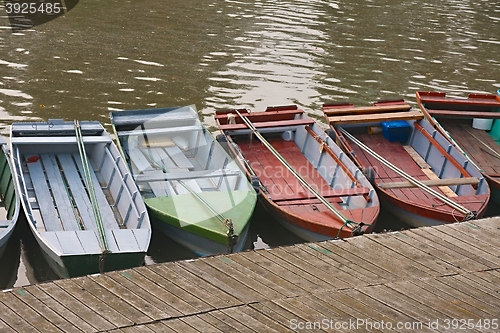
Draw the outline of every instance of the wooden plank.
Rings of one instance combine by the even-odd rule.
[[[313,257],[308,259],[312,264],[326,272],[330,272],[340,279],[357,286],[363,286],[367,284],[377,283],[381,281],[382,277],[360,265],[349,261],[328,250],[313,244],[298,244],[294,246],[286,248],[287,251],[299,257],[303,254],[306,254]]]
[[[171,320],[162,322],[162,324],[171,329],[175,332],[180,333],[180,332],[185,333],[197,333],[201,332],[197,330],[183,321],[179,319],[173,319],[175,320]]]
[[[113,235],[108,242],[116,242],[118,249],[118,251],[123,252],[135,252],[144,251],[143,247],[138,242],[135,236],[133,229],[118,229],[116,230],[110,230],[111,234]]]
[[[413,283],[429,292],[434,294],[449,302],[456,304],[469,311],[485,318],[495,314],[487,311],[491,311],[492,307],[488,304],[480,299],[470,296],[470,292],[467,291],[467,287],[464,291],[458,290],[449,284],[450,279],[424,279],[420,280],[414,280]],[[493,312],[498,310],[494,309]]]
[[[72,279],[75,283],[101,301],[120,313],[127,318],[133,318],[133,321],[138,324],[151,322],[152,319],[148,313],[140,310],[132,304],[121,298],[119,294],[112,293],[111,291],[97,283],[92,279],[88,277],[81,277]]]
[[[277,331],[260,321],[255,319],[254,317],[248,315],[244,312],[239,308],[235,308],[223,309],[221,312],[236,321],[248,327],[257,332],[274,332],[278,333],[280,331]]]
[[[210,315],[221,321],[222,321],[227,324],[232,328],[229,332],[230,332],[253,333],[251,332],[259,333],[260,331],[252,329],[253,328],[249,327],[229,316],[224,312],[222,311],[215,311],[210,313]]]
[[[0,329],[2,329],[2,332],[31,332],[35,329],[23,318],[21,313],[15,309],[10,308],[0,301],[0,310],[1,314],[0,323]]]
[[[280,323],[272,318],[269,317],[253,308],[249,306],[245,306],[238,308],[241,312],[253,318],[257,321],[264,324],[266,327],[266,332],[270,329],[278,332],[282,332],[289,329],[289,323],[283,323],[285,324]]]
[[[221,301],[221,298],[214,295],[207,290],[200,287],[195,283],[192,278],[188,280],[189,276],[181,276],[177,274],[172,270],[167,268],[162,264],[154,265],[147,266],[150,271],[155,274],[162,277],[164,279],[155,280],[160,286],[164,286],[174,294],[185,299],[190,304],[200,309],[207,311],[211,310],[217,307],[222,307],[229,306],[227,302]],[[150,273],[143,273],[148,275]]]
[[[99,209],[105,229],[117,229],[121,228],[118,225],[117,220],[114,214],[99,182],[92,167],[90,167],[90,172],[93,185],[98,204]],[[80,174],[83,174],[83,168],[80,156],[76,152],[73,156],[80,172]]]
[[[416,233],[406,231],[404,232],[393,232],[390,237],[398,237],[401,241],[410,246],[412,246],[428,253],[465,271],[481,271],[487,269],[488,267],[474,260],[472,260],[461,253],[458,252],[444,246],[439,242],[435,242],[423,237]]]
[[[166,264],[162,264],[162,269],[170,272],[174,272],[180,278],[187,279],[187,281],[195,287],[206,291],[205,296],[214,295],[217,299],[217,307],[221,307],[236,306],[244,304],[239,300],[234,295],[227,291],[209,283],[198,276],[192,273],[184,267],[178,263],[168,263]]]
[[[431,169],[431,168],[427,163],[424,158],[420,156],[420,155],[412,146],[406,145],[401,146],[403,147],[408,154],[417,164],[421,169]]]
[[[404,256],[414,262],[416,266],[420,264],[428,270],[431,275],[440,275],[455,274],[460,272],[460,269],[453,265],[436,257],[430,253],[408,245],[401,241],[401,239],[397,237],[389,237],[385,235],[371,234],[366,238],[386,247]]]
[[[242,257],[250,261],[263,269],[267,270],[289,282],[292,286],[296,293],[300,294],[304,293],[300,290],[305,290],[304,294],[310,293],[318,287],[309,281],[298,275],[293,271],[287,269],[268,258],[259,254],[267,250],[261,250],[259,251],[251,252],[247,252],[241,253],[240,257]]]
[[[154,295],[154,301],[151,301],[151,304],[158,304],[158,308],[163,304],[155,300],[157,299],[166,304],[168,304],[167,309],[171,307],[183,315],[191,315],[200,311],[181,298],[172,293],[167,289],[163,288],[156,283],[156,279],[152,280],[146,276],[147,272],[147,268],[143,267],[138,267],[140,268],[127,270],[119,273],[114,271],[111,275],[114,279],[123,281],[124,277],[128,283],[129,281],[136,285],[129,284],[129,289],[134,291],[145,298],[147,294]],[[154,275],[149,275],[150,277],[154,277]],[[141,290],[144,289],[144,294]]]
[[[174,281],[170,281],[167,277],[163,275],[161,271],[155,270],[150,266],[146,266],[141,268],[140,270],[134,271],[148,279],[154,282],[160,288],[166,290],[174,296],[188,304],[198,312],[210,311],[215,308],[205,301],[203,295],[204,291],[201,290],[193,286],[189,288],[192,293],[187,290],[183,289],[174,283]],[[177,283],[179,279],[175,279]],[[189,311],[193,311],[194,310],[189,309]]]
[[[492,111],[484,111],[462,110],[455,110],[433,109],[427,109],[427,110],[431,116],[438,118],[442,117],[461,118],[469,119],[472,118],[495,119],[500,119],[500,113]]]
[[[466,177],[462,178],[452,178],[423,180],[418,180],[428,186],[443,186],[466,185],[476,185],[479,183],[479,179],[476,177]],[[411,188],[418,187],[412,183],[408,181],[403,181],[401,182],[396,182],[378,183],[377,185],[385,189]]]
[[[333,274],[326,273],[319,269],[314,265],[310,263],[308,257],[313,257],[305,255],[306,259],[303,260],[287,252],[285,248],[275,248],[267,253],[271,253],[282,260],[304,271],[309,272],[314,272],[315,277],[330,285],[327,289],[339,289],[348,288],[352,285],[340,279],[339,279]]]
[[[204,262],[214,268],[222,274],[226,274],[240,281],[250,289],[251,289],[270,298],[280,298],[286,295],[278,291],[279,287],[271,283],[257,274],[255,274],[251,271],[247,270],[244,273],[234,267],[240,266],[238,264],[233,262],[230,258],[232,256],[219,256],[211,258],[206,258]]]
[[[417,324],[412,328],[417,332],[418,332],[425,327],[427,323],[433,322],[444,317],[441,313],[426,305],[412,298],[405,293],[401,293],[398,291],[390,288],[386,285],[379,285],[375,286],[372,286],[368,288],[361,288],[359,291],[375,299],[389,307],[395,308],[406,315],[415,319],[411,322],[418,323],[422,323],[422,325]],[[443,331],[441,326],[441,330],[438,328],[439,333]],[[443,330],[447,332],[449,330]]]
[[[73,209],[73,204],[70,202],[68,190],[66,185],[63,181],[62,175],[57,164],[56,158],[54,154],[40,154],[40,157],[43,163],[47,179],[48,179],[57,210],[64,229],[66,231],[71,231],[80,230],[80,228]]]
[[[167,147],[163,148],[171,159],[176,164],[178,168],[191,170],[195,169],[193,165],[181,150],[180,148],[176,146],[171,146],[173,147]]]
[[[86,306],[93,310],[95,312],[100,314],[103,318],[111,323],[116,327],[129,326],[135,323],[135,319],[128,318],[122,314],[118,311],[109,306],[106,302],[103,302],[88,291],[82,288],[74,281],[70,279],[63,279],[54,282],[57,286],[64,290],[69,294],[76,298],[84,301]]]
[[[447,186],[438,186],[439,189],[448,197],[457,197],[458,195],[452,189]],[[422,170],[430,180],[440,181],[444,180],[438,177],[431,169],[424,168]],[[458,185],[456,184],[450,184],[453,185]],[[469,178],[471,177],[466,177]]]
[[[177,167],[173,160],[172,160],[162,148],[142,148],[142,151],[153,161],[161,167],[165,169],[176,169]]]
[[[220,318],[220,314],[217,313],[220,311],[216,310],[218,311],[214,311],[198,315],[198,316],[202,321],[207,323],[219,330],[223,332],[239,332],[235,328],[225,321],[224,319]]]
[[[368,123],[381,122],[395,120],[419,120],[424,118],[423,114],[419,111],[411,111],[407,112],[397,112],[385,114],[378,114],[356,115],[351,115],[339,116],[327,117],[330,124],[338,125],[343,124],[353,124]]]
[[[492,269],[500,267],[497,263],[496,265],[497,258],[489,253],[487,253],[467,243],[458,241],[456,238],[452,237],[446,233],[437,232],[432,229],[426,228],[419,228],[417,229],[413,229],[408,232],[412,233],[416,233],[420,236],[429,240],[430,241],[438,243],[445,247],[450,249],[461,254],[469,259],[480,263],[486,266],[490,269]]]
[[[43,222],[47,231],[53,231],[62,230],[62,226],[58,217],[58,213],[54,205],[46,179],[40,159],[39,161],[27,163],[27,165],[35,193],[38,206],[43,219]]]
[[[112,324],[101,316],[101,314],[95,312],[85,305],[85,301],[76,298],[66,292],[55,284],[53,283],[46,284],[40,284],[35,286],[47,294],[59,303],[63,304],[66,309],[71,311],[85,321],[85,323],[92,326],[94,330],[103,331],[115,328]]]
[[[309,246],[325,255],[328,255],[331,259],[340,263],[344,267],[348,267],[354,274],[358,275],[358,278],[370,281],[376,281],[379,283],[390,281],[399,280],[399,276],[377,265],[376,262],[372,262],[358,255],[354,255],[351,251],[352,249],[350,245],[345,247],[341,246],[335,242],[323,242]]]
[[[126,303],[134,307],[154,320],[159,320],[169,318],[173,315],[178,316],[180,312],[168,309],[166,310],[172,311],[172,315],[162,310],[163,309],[169,307],[165,304],[158,308],[156,304],[154,304],[150,301],[151,295],[146,295],[145,299],[141,297],[137,293],[145,293],[139,289],[137,292],[133,292],[129,289],[130,285],[130,282],[126,281],[126,278],[116,280],[111,278],[107,273],[106,275],[90,276],[91,279],[98,284],[120,298]]]
[[[86,229],[91,230],[97,230],[97,227],[94,214],[92,212],[92,207],[85,188],[82,182],[80,174],[78,173],[76,165],[73,160],[71,154],[68,153],[64,154],[57,154],[57,157],[65,175],[73,198],[78,209],[78,213],[83,221]]]
[[[190,317],[185,317],[180,319],[180,320],[189,325],[197,329],[201,332],[219,333],[223,333],[223,331],[217,328],[211,324],[203,320],[198,316],[188,316]]]
[[[283,287],[286,291],[286,296],[291,297],[308,294],[308,292],[300,288],[289,281],[282,276],[283,274],[276,273],[260,265],[258,265],[251,259],[249,259],[241,255],[235,255],[231,256],[231,260],[237,263],[243,267],[260,276],[278,285]]]
[[[143,153],[142,153],[140,149],[132,149],[127,152],[131,161],[136,168],[139,174],[147,170],[151,170],[154,169],[153,167],[149,161]]]
[[[264,122],[253,122],[253,125],[258,129],[271,128],[275,127],[277,128],[281,127],[292,126],[311,125],[315,123],[314,119],[308,118],[304,119],[290,120],[283,120]],[[242,123],[240,124],[232,124],[220,125],[219,128],[222,131],[233,131],[238,130],[247,129],[246,124]]]
[[[408,281],[403,281],[396,283],[392,283],[388,285],[390,288],[395,290],[402,294],[407,295],[428,307],[438,312],[442,313],[442,315],[438,317],[462,318],[473,319],[477,320],[482,318],[465,309],[447,301],[415,285]]]
[[[206,170],[194,171],[174,172],[149,172],[139,175],[135,176],[135,181],[138,182],[164,181],[171,180],[169,181],[178,180],[185,180],[203,178],[212,178],[223,177],[238,176],[242,173],[238,170],[220,169],[218,170]]]
[[[200,260],[190,261],[185,261],[181,263],[182,267],[194,274],[205,280],[214,286],[229,293],[238,299],[246,303],[264,300],[265,296],[256,291],[251,289],[236,277],[230,276],[211,267],[201,259]]]
[[[412,108],[409,104],[405,103],[400,103],[396,104],[378,105],[371,106],[353,107],[348,105],[344,106],[326,105],[323,106],[323,110],[324,114],[328,116],[349,115],[349,114],[356,115],[370,114],[383,113],[387,113],[401,111],[408,111]]]

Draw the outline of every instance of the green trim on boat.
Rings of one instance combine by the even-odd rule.
[[[223,224],[202,201],[192,194],[183,194],[174,196],[165,196],[145,199],[146,204],[150,210],[150,214],[163,221],[184,230],[201,236],[223,244],[227,244],[227,229]],[[240,190],[235,191],[227,191],[207,192],[197,193],[197,195],[210,205],[225,218],[231,219],[233,223],[234,235],[240,235],[247,225],[255,207],[257,199],[257,195],[255,191]]]

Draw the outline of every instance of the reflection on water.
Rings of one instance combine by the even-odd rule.
[[[253,1],[211,0],[193,4],[189,1],[173,0],[167,3],[160,1],[85,0],[80,2],[67,14],[37,27],[13,33],[4,14],[0,15],[0,133],[8,134],[8,126],[14,121],[56,118],[99,120],[109,127],[109,111],[195,104],[204,123],[214,129],[213,110],[230,107],[244,107],[259,111],[270,105],[296,103],[321,122],[321,105],[328,101],[350,101],[360,106],[375,100],[403,97],[413,104],[416,90],[442,90],[461,97],[470,92],[493,92],[500,88],[500,71],[499,44],[500,2],[495,0],[475,1],[430,0],[423,3],[415,0],[396,1],[286,0]],[[285,231],[265,215],[254,220],[253,241],[261,246],[293,243]],[[40,280],[51,279],[50,273],[31,269],[44,262],[36,244],[29,234],[23,237],[18,230],[17,246],[22,248],[20,270],[30,276],[41,274]],[[172,243],[155,234],[147,263],[171,259],[170,255],[187,258],[180,248],[162,248],[163,243]],[[398,225],[390,215],[386,221]],[[28,227],[19,227],[24,235]],[[14,240],[9,248],[17,248]],[[0,1],[0,13],[4,10]]]

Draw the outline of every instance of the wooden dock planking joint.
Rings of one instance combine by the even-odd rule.
[[[56,281],[7,290],[0,294],[0,332],[106,332],[121,333],[144,332],[288,332],[307,324],[330,323],[340,325],[349,321],[379,324],[383,321],[392,325],[394,332],[398,322],[412,324],[417,332],[446,332],[445,320],[456,319],[472,320],[476,323],[497,319],[500,312],[500,256],[500,217],[481,220],[381,234],[366,235],[345,240],[298,244],[290,246],[159,264],[103,274]],[[496,331],[475,326],[470,332]],[[359,331],[373,331],[368,327],[360,326]],[[440,327],[429,327],[430,323],[437,323]],[[328,328],[322,331],[335,331]]]

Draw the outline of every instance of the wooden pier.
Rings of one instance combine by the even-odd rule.
[[[98,275],[62,280],[17,288],[0,293],[0,332],[110,332],[114,333],[157,332],[280,332],[297,331],[320,332],[500,332],[500,217],[482,220],[382,234],[365,235],[346,240],[301,244],[291,246],[160,264]]]

